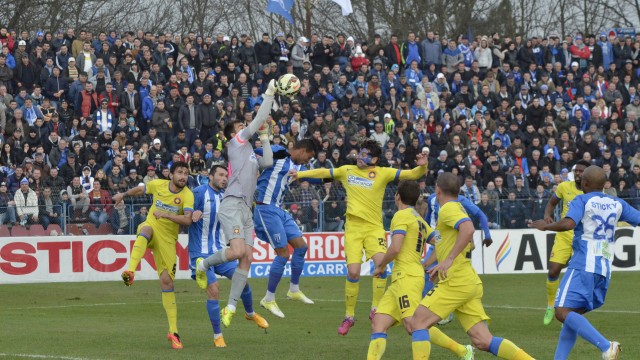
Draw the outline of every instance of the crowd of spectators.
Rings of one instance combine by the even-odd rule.
[[[303,137],[314,139],[317,151],[311,168],[330,168],[352,163],[350,156],[364,139],[374,138],[384,150],[380,165],[410,170],[419,152],[430,155],[429,171],[420,183],[426,195],[431,191],[438,173],[452,171],[460,177],[461,193],[483,208],[493,227],[523,228],[528,220],[541,218],[548,199],[557,184],[570,178],[571,168],[580,158],[604,168],[608,176],[604,191],[627,199],[640,209],[640,138],[638,118],[640,110],[640,36],[620,38],[603,33],[525,38],[495,33],[489,36],[447,38],[428,30],[424,39],[411,32],[404,39],[375,37],[367,41],[342,34],[313,34],[310,39],[277,33],[273,39],[265,32],[258,40],[246,35],[234,36],[138,32],[39,31],[34,35],[0,27],[0,223],[60,223],[63,213],[72,221],[89,221],[98,226],[107,222],[120,234],[145,219],[148,208],[142,199],[134,213],[112,203],[112,194],[170,174],[168,169],[175,160],[190,164],[190,187],[208,182],[207,168],[224,160],[223,125],[237,118],[252,122],[268,81],[288,72],[297,75],[304,83],[298,96],[279,99],[279,110],[272,112],[272,144],[290,146]],[[302,181],[286,198],[288,209],[304,230],[340,230],[344,224],[345,192],[339,183],[316,186]],[[386,191],[385,220],[393,213],[393,190]]]

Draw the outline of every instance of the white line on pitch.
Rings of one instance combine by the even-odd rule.
[[[528,310],[541,311],[546,310],[546,307],[530,307],[522,306],[500,305],[484,305],[484,307],[489,308],[502,309],[507,310],[511,309],[520,310]],[[603,309],[594,310],[598,313],[609,313],[630,314],[640,314],[640,311],[628,310],[617,310]]]
[[[0,357],[24,358],[43,359],[69,360],[94,360],[96,359],[80,358],[76,357],[60,356],[52,355],[30,354],[14,354],[0,353]]]
[[[84,304],[62,305],[43,306],[21,307],[9,308],[5,308],[5,310],[27,310],[48,309],[60,309],[67,308],[88,307],[92,307],[115,306],[130,305],[133,303],[126,303],[120,302],[118,303],[106,303]]]
[[[61,305],[24,307],[6,308],[1,310],[27,310],[50,309],[80,308],[85,307],[102,307],[117,306],[134,305],[157,304],[159,301],[145,301],[141,302],[130,302],[106,303],[84,304]],[[484,307],[491,309],[515,310],[519,310],[542,311],[547,309],[544,307],[532,307],[524,306],[502,305],[489,305],[485,304]],[[597,313],[640,314],[640,311],[632,310],[599,309],[598,309]],[[317,302],[344,302],[344,299],[312,299]],[[204,301],[204,296],[202,300],[196,300],[180,301],[178,297],[178,304],[197,303]],[[361,299],[357,303],[370,303],[371,300]],[[284,298],[280,298],[277,300],[285,300]],[[0,354],[0,356],[5,356],[7,355]]]

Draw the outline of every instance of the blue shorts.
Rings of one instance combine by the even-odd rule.
[[[429,274],[425,271],[425,285],[423,291],[423,295],[422,293],[423,298],[426,296],[427,292],[433,289],[434,285],[430,280]],[[425,256],[425,260],[428,259],[433,252],[435,248],[433,246],[429,246],[429,247]],[[436,261],[430,266],[425,270],[429,270],[436,266],[437,266],[438,262]]]
[[[278,207],[271,205],[257,205],[254,210],[254,226],[257,237],[261,240],[269,243],[274,249],[283,248],[288,246],[288,242],[298,237],[303,237],[300,229],[289,213]]]
[[[214,266],[209,268],[206,272],[207,276],[207,285],[209,285],[217,282],[217,275],[225,277],[231,279],[238,265],[238,261],[233,261]],[[195,272],[195,264],[198,257],[192,257],[190,260],[191,278],[195,280],[196,277]]]
[[[565,274],[562,280],[555,298],[555,307],[578,309],[585,309],[589,312],[603,306],[609,284],[609,280],[604,276],[576,269],[568,269]]]

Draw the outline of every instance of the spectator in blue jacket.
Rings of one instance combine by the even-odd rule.
[[[428,31],[425,39],[421,43],[423,53],[422,58],[425,69],[427,64],[432,63],[439,67],[441,63],[442,50],[442,46],[440,42],[436,39],[433,31]]]
[[[405,71],[405,75],[407,79],[407,83],[411,85],[411,87],[415,90],[417,84],[421,82],[423,75],[422,71],[419,69],[417,60],[413,60]]]
[[[142,111],[143,119],[148,126],[150,126],[151,118],[152,120],[154,110],[156,106],[158,100],[157,95],[157,88],[155,85],[150,87],[148,95],[143,99],[142,106]]]

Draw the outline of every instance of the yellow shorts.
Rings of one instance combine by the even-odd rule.
[[[393,278],[393,281],[386,291],[377,308],[376,313],[386,314],[392,317],[398,322],[405,318],[412,316],[421,300],[422,291],[424,287],[425,280],[424,276],[419,277],[413,276],[405,276],[399,279]]]
[[[162,273],[165,269],[173,280],[176,272],[176,246],[177,238],[157,229],[154,229],[152,237],[148,243],[148,247],[152,252],[159,277]],[[146,226],[150,226],[148,223],[144,222],[136,229],[138,234],[142,228]]]
[[[359,264],[363,262],[362,260],[363,248],[367,259],[378,253],[387,253],[386,231],[381,227],[379,228],[372,225],[347,220],[345,226],[345,231],[344,250],[347,265],[356,263]]]
[[[486,314],[482,304],[483,288],[482,284],[475,284],[459,286],[448,286],[446,283],[434,285],[436,286],[428,292],[426,297],[419,304],[426,307],[432,312],[437,315],[442,319],[446,318],[453,312],[466,332],[478,322],[491,320]]]
[[[556,233],[553,247],[551,252],[549,261],[560,264],[565,265],[567,264],[572,255],[572,244],[574,233],[573,231],[565,231]]]

